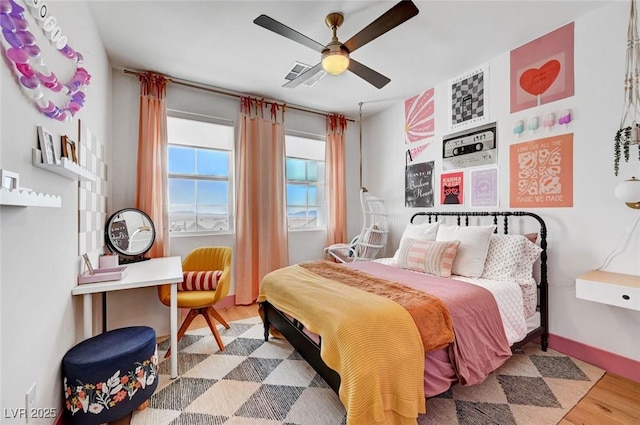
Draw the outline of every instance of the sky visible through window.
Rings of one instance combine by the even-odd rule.
[[[229,230],[229,224],[229,151],[170,145],[168,155],[170,218],[170,230],[175,231],[202,231]]]
[[[311,160],[287,157],[285,162],[287,183],[286,187],[288,223],[290,228],[314,227],[318,226],[318,211],[319,203],[318,184],[319,162]]]
[[[192,147],[170,146],[168,158],[169,166],[169,174],[188,176],[229,177],[229,152],[191,148]],[[171,204],[196,204],[196,196],[198,204],[219,204],[228,202],[228,181],[198,181],[186,178],[175,178],[170,180],[169,189]]]

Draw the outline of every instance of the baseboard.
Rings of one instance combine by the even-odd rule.
[[[599,367],[607,371],[634,381],[640,383],[640,361],[635,360],[618,355],[610,352],[562,337],[557,335],[549,334],[549,347],[557,351]]]

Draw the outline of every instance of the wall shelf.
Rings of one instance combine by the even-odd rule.
[[[28,206],[46,207],[61,208],[61,197],[56,195],[44,194],[26,190],[16,189],[11,190],[4,188],[0,188],[0,205],[15,206],[25,207]]]
[[[576,279],[576,297],[582,299],[640,311],[640,276],[623,274],[597,270],[588,272]]]
[[[61,158],[61,164],[56,165],[52,164],[44,164],[42,161],[41,151],[39,149],[33,148],[32,155],[32,161],[33,165],[51,172],[73,180],[94,181],[96,180],[96,176],[91,172],[85,168],[77,164],[65,157]]]

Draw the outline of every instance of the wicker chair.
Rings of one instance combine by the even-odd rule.
[[[366,261],[375,259],[381,251],[385,250],[387,239],[388,229],[386,209],[383,200],[371,194],[363,187],[360,192],[361,205],[363,214],[363,225],[360,234],[349,243],[338,243],[325,248],[325,253],[338,262]]]

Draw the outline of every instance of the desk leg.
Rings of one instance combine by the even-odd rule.
[[[92,294],[88,293],[83,295],[83,334],[85,340],[93,336],[92,323]]]
[[[178,312],[177,307],[177,283],[171,284],[170,311],[171,316],[170,319],[171,357],[170,355],[171,367],[171,378],[173,379],[177,378],[177,359],[178,355],[177,344],[177,316]]]

